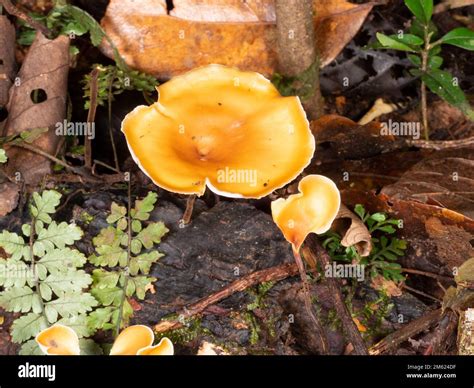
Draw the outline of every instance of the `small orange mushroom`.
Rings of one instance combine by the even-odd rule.
[[[216,193],[230,197],[261,198],[295,179],[309,163],[314,153],[315,143],[304,111],[298,97],[282,97],[271,82],[258,73],[241,71],[220,65],[208,65],[176,77],[158,87],[159,100],[151,106],[139,106],[126,116],[121,125],[132,155],[139,166],[158,186],[175,193],[202,195],[207,187]]]
[[[281,198],[272,202],[271,207],[273,219],[284,235],[287,241],[291,243],[294,251],[298,252],[307,235],[311,233],[321,234],[327,231],[336,217],[340,206],[340,193],[333,181],[328,178],[321,175],[308,175],[300,181],[298,186],[299,194],[290,195],[287,199]]]
[[[40,332],[35,339],[42,351],[47,355],[80,355],[79,339],[74,330],[66,326],[60,324],[56,324]]]
[[[172,342],[167,338],[163,338],[158,345],[152,346],[154,339],[153,331],[149,327],[142,325],[133,325],[135,326],[130,326],[123,330],[116,339],[109,354],[112,355],[174,355],[174,350]]]
[[[133,325],[123,330],[116,339],[111,349],[110,355],[174,355],[174,348],[172,343],[168,338],[164,337],[157,345],[153,346],[154,336],[153,332],[149,327],[142,325]],[[42,331],[37,335],[36,340],[40,348],[45,354],[52,355],[80,355],[79,339],[74,330],[64,325],[57,324]]]

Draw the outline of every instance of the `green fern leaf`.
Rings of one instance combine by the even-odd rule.
[[[74,317],[80,314],[84,314],[89,311],[91,311],[93,307],[97,305],[97,302],[93,296],[87,293],[70,293],[62,296],[45,304],[45,314],[49,322],[53,323],[57,322],[59,316],[66,318]]]
[[[46,190],[40,194],[35,192],[32,196],[32,201],[30,205],[30,212],[33,217],[37,220],[41,221],[47,224],[51,223],[52,221],[50,214],[52,214],[56,211],[56,207],[60,204],[61,194],[53,190]]]
[[[7,254],[11,256],[11,259],[15,260],[19,260],[23,259],[26,261],[30,261],[30,255],[29,246],[25,244],[23,237],[11,232],[4,230],[0,235],[0,247],[4,249]]]
[[[137,200],[135,203],[135,207],[131,210],[131,217],[135,220],[145,221],[149,219],[150,213],[153,209],[158,197],[156,193],[152,192],[149,192],[146,197],[141,200]]]
[[[39,314],[31,312],[27,315],[22,316],[14,321],[12,325],[11,336],[12,334],[12,341],[16,343],[20,343],[25,341],[37,335],[41,331],[47,328],[47,323],[43,316]]]
[[[149,273],[152,265],[160,259],[164,255],[155,250],[151,252],[142,254],[136,257],[131,258],[129,267],[131,276],[135,276],[140,272],[145,275]]]
[[[86,261],[86,257],[80,252],[74,249],[66,248],[61,249],[55,249],[46,253],[37,263],[38,267],[43,266],[47,271],[52,272],[62,272],[67,271],[71,268],[78,268],[83,266]]]
[[[153,245],[161,242],[161,238],[169,231],[166,227],[163,222],[158,222],[150,224],[142,230],[136,237],[143,245],[147,249],[152,249]]]
[[[42,257],[47,252],[51,251],[56,247],[63,250],[67,245],[71,245],[82,237],[82,231],[78,226],[64,222],[58,224],[53,220],[48,227],[39,231],[38,236],[33,246],[33,251],[35,255]]]
[[[45,355],[42,351],[38,345],[38,343],[33,339],[28,341],[23,344],[22,345],[19,352],[19,355],[26,356],[41,356]]]
[[[41,313],[41,301],[38,295],[31,288],[27,286],[17,287],[6,290],[0,293],[0,304],[6,311],[13,312],[29,313],[32,309],[36,313]]]
[[[102,266],[106,266],[113,267],[119,264],[121,266],[125,266],[127,262],[127,251],[123,248],[119,246],[102,245],[102,246],[96,248],[96,250],[99,255],[90,256],[89,260],[92,264]]]

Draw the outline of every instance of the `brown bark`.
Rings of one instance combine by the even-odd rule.
[[[313,93],[309,96],[301,96],[303,105],[310,119],[314,119],[322,115],[322,99],[320,91],[319,78],[319,60],[316,48],[315,33],[313,13],[313,0],[276,0],[276,7],[278,54],[279,71],[285,76],[290,77],[297,77],[309,70],[310,78],[308,81],[311,85]],[[294,84],[298,90],[298,81]]]

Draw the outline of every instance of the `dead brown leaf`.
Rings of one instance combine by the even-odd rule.
[[[371,279],[371,287],[379,291],[383,291],[389,296],[393,297],[397,297],[402,295],[402,291],[398,285],[393,281],[391,280],[386,279],[381,275],[379,274],[377,275]]]
[[[360,218],[346,207],[346,206],[342,204],[336,219],[332,227],[340,233],[343,237],[341,243],[344,247],[355,246],[357,251],[363,258],[370,254],[372,247],[371,240],[371,236],[367,228]]]
[[[393,198],[410,199],[439,206],[462,214],[474,219],[474,148],[463,148],[454,150],[438,152],[416,164],[395,183],[384,188],[382,192]]]
[[[16,208],[18,203],[19,195],[19,189],[17,185],[10,182],[0,183],[0,218],[6,215]]]
[[[15,60],[15,29],[6,16],[0,14],[0,108],[5,106],[8,101],[8,93],[11,86],[14,74]],[[0,135],[2,131],[2,127],[0,125]],[[2,120],[0,117],[0,124]]]
[[[6,134],[11,135],[38,128],[50,128],[47,132],[41,135],[34,143],[36,147],[50,154],[55,153],[59,138],[55,133],[55,126],[64,120],[66,112],[67,79],[69,66],[69,38],[61,36],[54,40],[49,40],[42,35],[38,34],[25,59],[18,75],[20,85],[10,89],[9,102],[7,106],[9,113],[6,125]],[[6,172],[12,176],[19,172],[26,183],[31,184],[38,183],[44,175],[51,172],[50,161],[44,157],[32,152],[12,147],[7,152],[9,160]],[[35,93],[46,98],[43,102],[40,98],[35,101]]]
[[[268,76],[274,73],[277,67],[276,45],[277,41],[274,4],[273,0],[249,0],[244,3],[236,0],[183,0],[174,2],[175,8],[168,14],[165,0],[145,0],[138,2],[131,0],[111,0],[101,24],[127,63],[132,67],[165,79],[197,67],[215,63],[256,71]],[[372,2],[360,5],[350,3],[344,0],[315,0],[315,19],[317,43],[321,58],[321,66],[325,66],[335,58],[356,33],[372,8]],[[110,46],[104,42],[102,49],[105,54],[112,57],[113,53]]]

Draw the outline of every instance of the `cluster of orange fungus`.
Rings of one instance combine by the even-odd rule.
[[[202,195],[207,187],[216,193],[230,197],[261,198],[295,179],[309,163],[315,150],[315,143],[304,111],[298,97],[282,97],[271,82],[258,73],[245,72],[219,65],[208,65],[176,77],[158,87],[159,100],[151,106],[139,106],[126,116],[122,124],[122,128],[132,155],[139,166],[158,186],[176,193]]]
[[[162,338],[158,344],[153,347],[154,337],[153,331],[149,327],[142,325],[134,325],[123,330],[116,339],[110,351],[110,355],[174,355],[174,348],[172,342],[167,338]],[[36,341],[43,352],[47,355],[80,355],[80,350],[79,339],[74,330],[66,326],[60,324],[56,324],[38,333],[36,337]]]
[[[286,199],[281,198],[272,202],[271,205],[272,216],[274,221],[280,229],[288,242],[292,244],[294,250],[298,251],[308,234],[312,233],[319,234],[326,232],[330,228],[332,223],[336,217],[340,206],[340,193],[333,181],[326,177],[319,175],[308,175],[299,182],[298,189],[299,193],[290,196]]]

